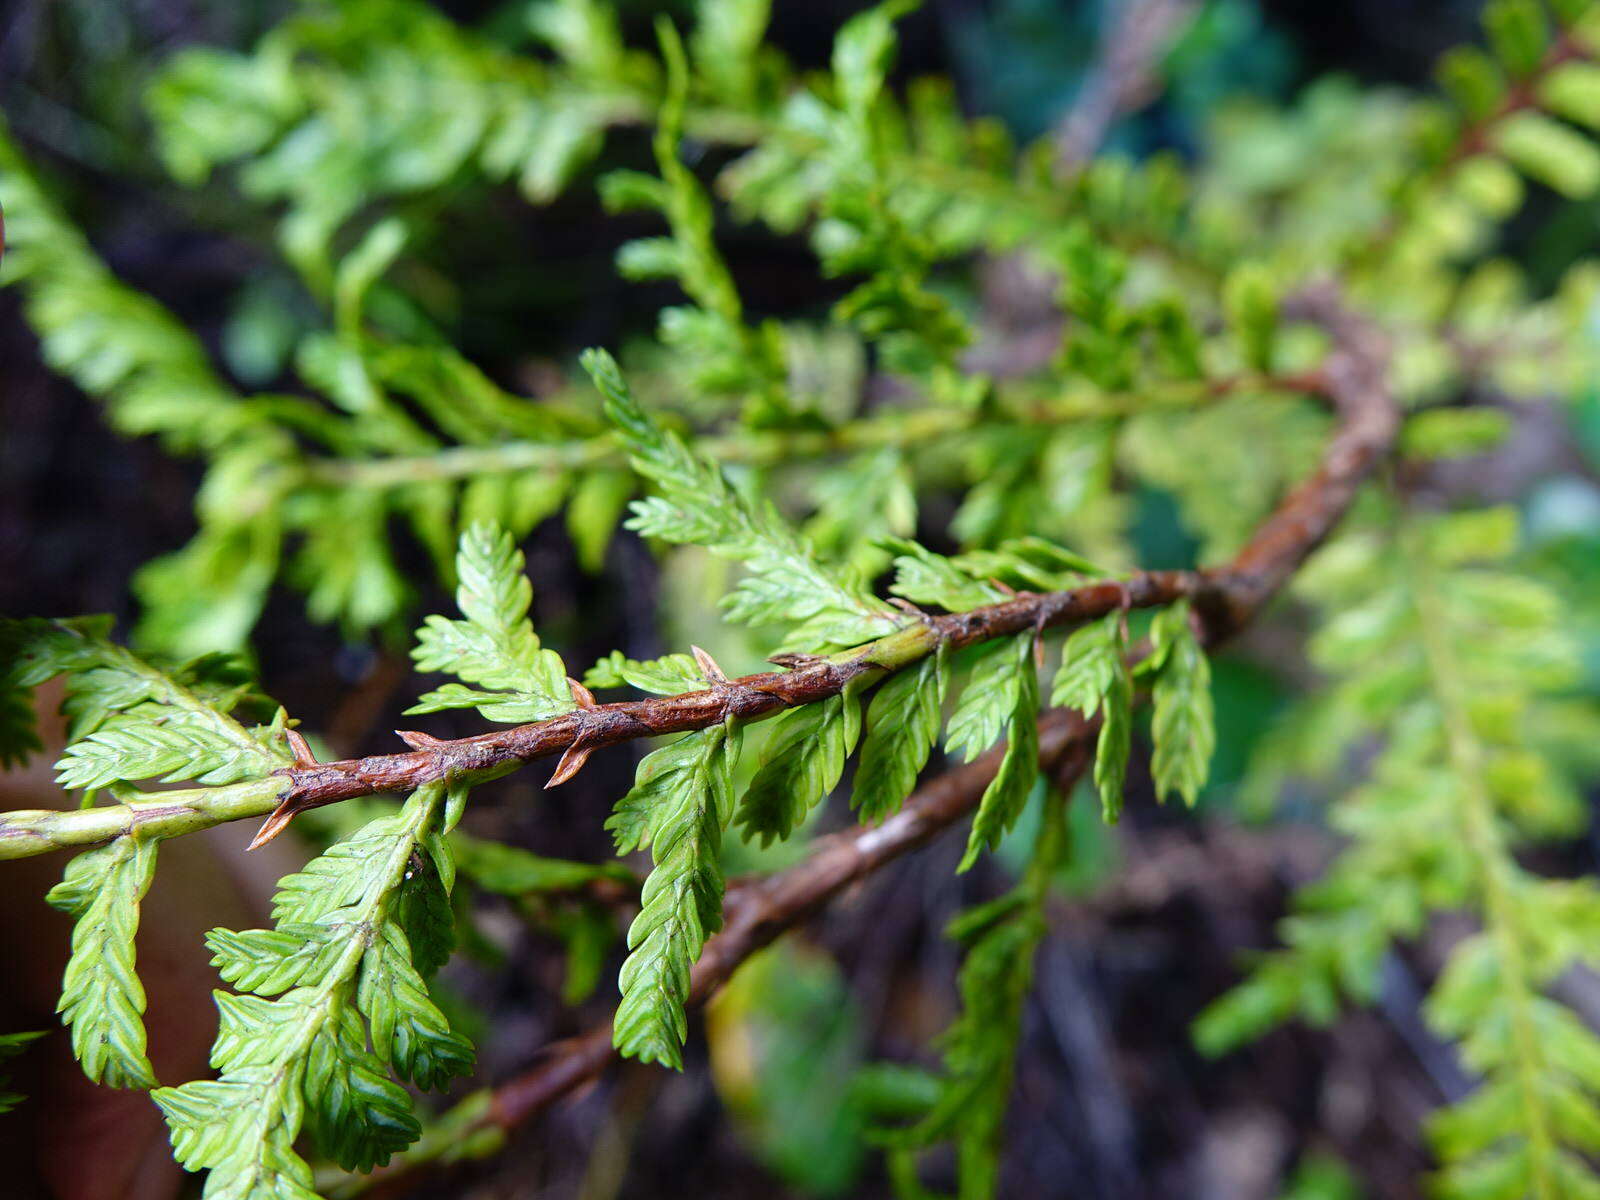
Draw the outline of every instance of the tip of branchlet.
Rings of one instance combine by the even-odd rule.
[[[728,678],[709,653],[697,645],[691,644],[691,652],[705,679],[713,685],[724,685],[729,682]]]
[[[590,746],[584,746],[574,743],[563,754],[552,776],[544,786],[549,789],[564,783],[578,773],[586,763],[594,748]]]
[[[441,744],[441,740],[425,732],[406,730],[395,730],[394,733],[407,745],[414,750],[425,750]]]

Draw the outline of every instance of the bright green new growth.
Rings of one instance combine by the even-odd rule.
[[[1600,912],[1600,892],[1593,879],[1540,880],[1516,862],[1514,847],[1531,839],[1570,835],[1586,822],[1561,735],[1573,655],[1556,597],[1540,584],[1482,562],[1509,558],[1517,538],[1515,515],[1505,509],[1433,517],[1395,531],[1376,528],[1330,551],[1312,578],[1318,600],[1341,608],[1312,643],[1317,662],[1336,676],[1333,688],[1307,703],[1325,745],[1275,747],[1269,770],[1300,760],[1320,775],[1324,756],[1380,727],[1390,731],[1382,752],[1335,818],[1351,842],[1323,880],[1302,892],[1283,930],[1287,947],[1264,959],[1249,979],[1203,1014],[1195,1030],[1201,1048],[1216,1053],[1294,1015],[1326,1024],[1345,1000],[1371,1003],[1392,941],[1417,935],[1431,912],[1465,906],[1480,914],[1485,930],[1457,944],[1423,1012],[1437,1033],[1459,1043],[1464,1060],[1485,1082],[1470,1098],[1436,1115],[1430,1131],[1445,1167],[1436,1183],[1441,1196],[1477,1196],[1490,1178],[1495,1196],[1583,1194],[1591,1179],[1572,1150],[1587,1144],[1583,1129],[1600,1120],[1600,1079],[1586,1065],[1600,1059],[1600,1037],[1543,990],[1574,965],[1594,962],[1590,924]]]
[[[678,653],[647,661],[631,660],[620,651],[614,651],[608,657],[599,661],[586,672],[583,683],[590,688],[614,688],[629,686],[658,695],[670,695],[706,687],[711,681],[705,678],[700,666],[691,655]]]
[[[1192,808],[1206,779],[1216,740],[1210,685],[1210,666],[1189,623],[1190,607],[1185,601],[1159,611],[1152,625],[1153,654],[1140,668],[1155,674],[1152,688],[1153,740],[1152,770],[1158,797],[1163,798],[1175,790]]]
[[[779,623],[787,629],[786,643],[813,650],[854,645],[893,632],[905,619],[855,580],[837,577],[818,563],[809,549],[768,503],[751,502],[734,491],[716,468],[696,458],[677,435],[665,431],[636,403],[613,358],[600,349],[584,353],[581,361],[604,398],[606,415],[625,439],[634,468],[654,485],[659,494],[634,502],[628,527],[648,537],[696,544],[741,562],[749,573],[723,602],[731,619],[744,623]]]
[[[521,724],[544,719],[571,709],[575,704],[560,655],[543,648],[528,617],[532,594],[522,554],[506,530],[476,524],[463,533],[455,565],[458,582],[456,597],[463,620],[431,616],[418,631],[413,657],[419,670],[448,672],[469,683],[496,690],[490,692],[450,683],[421,697],[408,714],[471,707],[490,720]]]
[[[647,756],[640,765],[635,786],[620,802],[608,823],[621,851],[650,847],[654,866],[643,887],[640,912],[627,934],[630,953],[618,979],[623,996],[614,1021],[614,1043],[626,1055],[680,1069],[688,1025],[683,1007],[689,993],[690,971],[708,935],[721,928],[724,879],[719,860],[722,836],[733,814],[733,772],[743,735],[731,722],[692,734]]]
[[[143,1024],[146,996],[135,970],[134,938],[138,927],[140,904],[152,880],[156,863],[157,842],[126,837],[76,857],[46,899],[73,918],[72,952],[64,974],[58,1012],[72,1030],[74,1052],[89,1079],[115,1087],[152,1088],[157,1083],[146,1053],[146,1036]]]
[[[861,719],[859,687],[854,684],[837,696],[783,713],[775,722],[763,751],[761,765],[740,803],[738,819],[743,835],[764,845],[774,840],[787,840],[811,810],[838,785],[847,759],[859,739]]]
[[[58,675],[65,675],[69,743],[56,768],[63,787],[110,791],[122,800],[140,796],[132,782],[154,778],[221,784],[265,776],[288,761],[282,740],[285,719],[281,711],[271,725],[246,727],[229,714],[256,702],[248,675],[227,655],[207,655],[163,673],[108,640],[109,621],[0,621],[0,644],[6,661],[3,689],[25,698],[31,689]],[[142,900],[151,883],[157,861],[158,837],[131,833],[75,857],[46,899],[76,921],[58,1009],[71,1031],[75,1053],[89,1078],[113,1087],[154,1087],[143,1024],[146,996],[135,967],[135,941]]]
[[[983,848],[993,848],[1018,817],[1037,777],[1038,743],[1035,723],[1039,706],[1038,678],[1034,664],[1035,636],[1030,634],[985,644],[951,716],[946,738],[947,750],[971,760],[990,747],[1005,732],[1009,742],[1000,769],[982,797],[960,870],[971,868]]]
[[[1115,613],[1088,624],[1071,634],[1064,645],[1062,662],[1052,686],[1051,704],[1080,710],[1087,718],[1099,713],[1101,721],[1094,773],[1106,821],[1115,822],[1121,815],[1127,756],[1131,745],[1133,688],[1126,660],[1127,638],[1124,617]],[[1195,724],[1208,728],[1210,698],[1203,686],[1196,686],[1191,699],[1206,706],[1206,719]],[[1209,758],[1209,749],[1200,761],[1202,769]],[[1199,679],[1199,668],[1191,668],[1191,674]]]
[[[432,1089],[471,1069],[473,1053],[429,998],[426,979],[448,956],[454,940],[447,896],[455,874],[444,835],[460,810],[463,795],[447,797],[444,785],[431,785],[414,794],[397,814],[376,819],[282,882],[274,905],[275,930],[213,931],[207,939],[220,974],[239,991],[216,993],[222,1023],[211,1059],[219,1078],[156,1090],[179,1159],[189,1170],[207,1169],[206,1197],[311,1197],[311,1170],[293,1148],[300,1131],[307,1130],[323,1153],[348,1170],[368,1171],[417,1139],[421,1131],[399,1079]]]
[[[937,740],[943,717],[943,703],[949,679],[949,662],[943,646],[935,654],[889,678],[874,694],[866,714],[866,734],[852,790],[852,802],[861,821],[871,823],[894,813],[910,793]]]

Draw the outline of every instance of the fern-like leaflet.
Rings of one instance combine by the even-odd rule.
[[[1320,664],[1337,673],[1335,686],[1312,702],[1311,728],[1342,745],[1381,728],[1387,740],[1364,782],[1343,802],[1335,823],[1352,841],[1323,880],[1302,892],[1283,930],[1287,947],[1264,958],[1249,979],[1203,1014],[1195,1030],[1201,1047],[1215,1053],[1294,1015],[1322,1024],[1336,1016],[1341,998],[1363,1003],[1376,999],[1382,963],[1394,940],[1416,937],[1436,910],[1465,906],[1482,920],[1483,930],[1457,944],[1423,1012],[1435,1030],[1454,1041],[1484,1083],[1468,1099],[1437,1114],[1430,1127],[1443,1164],[1435,1189],[1448,1198],[1586,1195],[1593,1182],[1581,1159],[1600,1116],[1600,1038],[1546,991],[1563,972],[1592,958],[1589,932],[1600,913],[1600,892],[1593,880],[1541,881],[1518,863],[1513,849],[1528,838],[1570,833],[1584,820],[1578,795],[1564,780],[1563,752],[1541,734],[1541,715],[1560,713],[1572,655],[1554,595],[1528,580],[1482,563],[1510,557],[1518,534],[1514,515],[1503,509],[1430,517],[1387,537],[1373,531],[1329,549],[1310,577],[1320,598],[1343,606],[1312,644]],[[1278,747],[1272,756],[1322,771],[1322,749]],[[1356,595],[1375,575],[1386,582],[1370,595]]]
[[[62,786],[111,791],[120,800],[140,796],[130,783],[154,777],[222,784],[266,776],[287,761],[282,711],[270,725],[247,727],[230,715],[235,708],[257,705],[248,676],[230,656],[207,655],[164,673],[108,640],[109,621],[89,619],[74,621],[0,621],[0,646],[5,664],[3,689],[22,696],[57,674],[65,674],[69,743],[56,768]],[[149,1088],[156,1083],[146,1052],[144,989],[136,973],[135,946],[141,903],[154,874],[159,841],[134,831],[75,857],[47,899],[75,919],[58,1011],[71,1029],[74,1050],[89,1078],[114,1086]]]
[[[192,1170],[207,1169],[206,1197],[267,1197],[302,1200],[313,1197],[311,1171],[293,1147],[302,1129],[310,1133],[322,1151],[348,1170],[369,1170],[412,1143],[421,1134],[407,1094],[395,1078],[433,1088],[472,1067],[472,1049],[449,1025],[428,994],[426,978],[450,951],[447,891],[454,871],[443,835],[458,814],[464,794],[433,783],[413,794],[398,813],[376,819],[282,882],[274,904],[274,930],[215,931],[207,938],[219,971],[239,992],[216,994],[222,1023],[211,1059],[219,1078],[156,1090],[180,1163]]]
[[[647,756],[640,764],[634,788],[620,801],[608,824],[622,852],[649,846],[655,863],[641,894],[641,910],[628,932],[629,956],[618,979],[623,997],[614,1022],[614,1043],[625,1055],[681,1069],[683,1044],[688,1032],[683,1006],[689,994],[690,971],[709,935],[721,927],[724,880],[719,859],[722,835],[733,815],[733,772],[743,736],[736,723],[730,721],[689,735]]]
[[[1009,1104],[1024,1004],[1032,983],[1035,953],[1048,928],[1045,912],[1051,877],[1066,850],[1064,798],[1047,792],[1043,819],[1025,876],[1014,889],[996,899],[961,913],[948,926],[947,935],[966,949],[958,981],[962,1012],[940,1038],[943,1072],[926,1080],[882,1068],[869,1069],[867,1083],[877,1077],[906,1102],[895,1107],[911,1109],[917,1120],[908,1126],[878,1131],[891,1156],[891,1174],[901,1195],[926,1195],[917,1178],[918,1153],[946,1141],[956,1145],[958,1194],[964,1200],[995,1195],[1005,1114]]]

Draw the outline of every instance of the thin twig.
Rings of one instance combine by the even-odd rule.
[[[1195,8],[1193,0],[1136,0],[1125,6],[1100,45],[1096,59],[1069,110],[1057,124],[1054,136],[1058,172],[1071,171],[1092,157],[1118,118],[1148,104],[1156,90],[1158,61],[1180,25]]]

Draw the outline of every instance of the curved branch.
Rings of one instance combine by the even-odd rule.
[[[1386,346],[1370,324],[1342,307],[1332,286],[1306,290],[1292,306],[1327,326],[1337,345],[1326,367],[1327,391],[1340,419],[1316,472],[1289,494],[1229,566],[1197,577],[1209,585],[1195,596],[1219,602],[1201,611],[1207,645],[1218,644],[1243,628],[1325,538],[1347,511],[1359,487],[1396,442],[1400,415],[1385,383]],[[926,844],[975,808],[1003,758],[1003,746],[922,786],[895,815],[875,827],[854,829],[821,838],[803,863],[769,877],[735,884],[728,892],[724,930],[708,941],[691,974],[690,1003],[703,1003],[753,954],[801,922],[853,884],[899,856]],[[608,1022],[580,1036],[548,1046],[540,1063],[492,1090],[466,1129],[508,1131],[601,1074],[617,1058]],[[1066,710],[1052,710],[1040,718],[1040,765],[1066,788],[1089,763],[1098,723]],[[401,1156],[369,1178],[380,1185],[426,1163]]]
[[[1063,591],[1034,594],[964,612],[930,617],[875,642],[830,658],[803,660],[794,669],[750,675],[681,695],[581,707],[546,721],[429,745],[409,753],[284,769],[290,780],[274,829],[298,811],[373,792],[406,790],[435,779],[501,770],[578,747],[589,750],[629,740],[705,728],[735,718],[749,722],[835,695],[863,674],[891,672],[929,655],[942,644],[953,649],[1016,633],[1080,623],[1121,608],[1162,606],[1187,597],[1193,601],[1214,641],[1240,627],[1329,533],[1380,456],[1393,442],[1399,419],[1384,382],[1386,347],[1370,324],[1343,307],[1331,286],[1305,291],[1290,304],[1292,310],[1327,327],[1336,345],[1316,380],[1340,421],[1315,473],[1293,490],[1231,563],[1209,570],[1140,572],[1123,581],[1098,582]]]
[[[706,944],[691,973],[690,1005],[706,1003],[746,960],[807,919],[848,888],[895,859],[926,844],[974,809],[1005,755],[1001,746],[967,765],[944,773],[920,788],[896,813],[877,826],[852,829],[820,838],[802,863],[772,875],[733,883],[726,898],[724,928]],[[519,1125],[600,1072],[619,1057],[611,1042],[611,1027],[608,1023],[557,1047],[544,1063],[496,1088],[484,1121],[506,1129]],[[1090,736],[1099,725],[1070,710],[1051,710],[1040,721],[1040,765],[1068,787],[1089,763]]]
[[[818,839],[803,862],[773,875],[732,882],[726,895],[724,929],[707,941],[691,973],[690,1006],[706,1003],[745,961],[848,889],[891,861],[926,844],[974,809],[1005,755],[1001,746],[967,765],[942,774],[916,791],[897,813],[875,827],[850,829]],[[471,1095],[441,1121],[451,1132],[449,1143],[397,1155],[388,1165],[364,1176],[345,1176],[352,1191],[388,1193],[408,1174],[429,1166],[474,1134],[510,1131],[598,1076],[621,1057],[612,1045],[612,1024],[608,1021],[578,1036],[545,1046],[536,1065],[491,1090]],[[1079,713],[1056,709],[1040,718],[1040,764],[1065,790],[1087,766],[1098,720],[1085,721]]]
[[[1244,391],[1281,394],[1319,390],[1315,375],[1246,372],[1199,380],[1176,380],[1139,392],[1089,391],[1028,397],[1005,408],[998,418],[978,411],[949,407],[875,414],[828,430],[752,430],[694,438],[694,450],[718,462],[770,466],[811,458],[889,447],[904,447],[1016,425],[1055,425],[1061,421],[1123,416],[1154,410],[1173,411],[1196,409]],[[400,453],[370,457],[309,457],[285,481],[378,490],[440,480],[460,480],[478,475],[535,470],[571,470],[603,465],[627,466],[626,452],[614,434],[607,432],[567,441],[507,440],[449,446],[430,453]],[[994,378],[1040,366],[1015,352],[1006,358],[1005,367],[985,371]]]
[[[1122,608],[1163,606],[1181,599],[1192,599],[1211,642],[1229,635],[1242,625],[1329,533],[1378,459],[1393,443],[1399,418],[1384,384],[1385,345],[1370,324],[1343,307],[1332,287],[1307,290],[1289,304],[1291,311],[1324,325],[1335,345],[1321,371],[1305,379],[1330,401],[1339,422],[1315,473],[1291,492],[1232,563],[1200,571],[1154,571],[1051,593],[1031,594],[965,612],[925,617],[884,638],[832,657],[790,659],[793,669],[752,674],[682,695],[581,706],[556,718],[452,740],[433,740],[410,752],[320,763],[306,759],[277,773],[277,803],[257,842],[273,837],[300,811],[365,795],[406,791],[443,779],[487,779],[542,758],[715,725],[732,718],[754,722],[837,694],[860,676],[886,674],[920,660],[943,644],[953,649],[1032,630],[1074,625]],[[92,844],[125,831],[104,809],[69,812],[25,812],[0,815],[0,858],[23,857],[67,846]],[[162,821],[151,833],[181,832],[265,812],[257,786],[248,813],[232,802],[213,812],[201,791],[185,793],[178,826]],[[173,800],[165,796],[118,807],[131,822],[148,808],[168,812]]]

